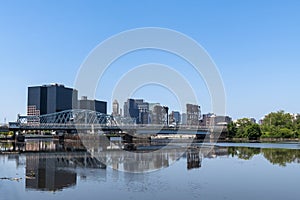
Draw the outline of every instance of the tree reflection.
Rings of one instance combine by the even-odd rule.
[[[262,153],[265,158],[271,163],[275,165],[276,164],[280,165],[281,166],[286,166],[286,164],[291,163],[297,162],[298,164],[300,161],[300,150],[292,149],[262,149]]]
[[[248,160],[252,159],[253,156],[256,155],[260,154],[260,148],[241,147],[228,147],[228,152],[232,157],[237,156],[239,159]]]
[[[267,148],[259,149],[261,148],[243,147],[228,147],[228,154],[232,156],[233,157],[238,157],[239,159],[248,160],[252,159],[254,155],[262,154],[266,160],[267,159],[273,165],[285,166],[289,163],[300,163],[300,150],[294,149],[283,149]]]

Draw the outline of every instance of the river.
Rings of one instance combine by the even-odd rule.
[[[203,143],[193,143],[193,148],[189,148],[185,154],[181,155],[181,149],[167,148],[158,152],[152,151],[150,160],[145,150],[134,154],[134,159],[139,160],[139,164],[127,161],[132,158],[126,154],[114,153],[121,150],[111,148],[106,157],[106,163],[86,152],[70,150],[62,153],[60,144],[50,141],[34,141],[26,145],[27,150],[19,154],[11,153],[0,154],[0,200],[25,199],[35,200],[66,199],[150,199],[180,200],[185,199],[191,200],[196,199],[214,200],[218,199],[247,200],[262,199],[266,200],[285,199],[299,199],[300,171],[300,143],[218,143],[213,146],[209,144],[202,148]],[[10,151],[12,146],[1,143],[0,151]]]

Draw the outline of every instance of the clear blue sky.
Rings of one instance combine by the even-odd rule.
[[[0,124],[6,119],[15,121],[17,113],[26,114],[27,89],[28,85],[37,85],[56,82],[72,87],[80,66],[91,50],[102,41],[111,36],[125,30],[143,27],[160,27],[172,29],[183,33],[194,39],[206,49],[218,67],[225,86],[227,98],[227,114],[234,118],[249,117],[262,118],[264,114],[282,109],[288,112],[299,113],[300,109],[299,103],[300,95],[299,77],[300,71],[300,1],[295,0],[279,1],[274,0],[266,1],[207,1],[71,1],[26,1],[0,0],[0,63],[1,75]],[[112,73],[122,75],[116,65],[134,66],[148,62],[160,62],[178,66],[181,61],[177,58],[163,53],[148,51],[142,55],[138,53],[119,60],[112,69]],[[208,98],[199,83],[198,97],[204,113],[209,111]],[[149,101],[155,101],[154,97],[147,94],[147,87],[137,92],[135,97],[144,97]],[[110,101],[107,91],[98,91],[97,98]],[[172,98],[166,95],[165,102],[161,94],[158,100],[167,105]]]

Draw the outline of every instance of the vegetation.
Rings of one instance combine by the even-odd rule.
[[[241,118],[243,119],[239,119],[235,122],[231,122],[228,126],[228,132],[230,137],[233,138],[247,138],[252,140],[253,139],[257,139],[262,135],[260,126],[249,119],[247,118]]]
[[[12,131],[9,131],[5,132],[0,132],[0,138],[3,137],[12,136],[13,134],[13,132]]]
[[[250,119],[246,118],[239,119],[235,122],[231,122],[228,126],[228,134],[229,138],[247,138],[251,140],[261,138],[300,138],[300,116],[299,114],[295,116],[290,114],[283,111],[279,111],[277,112],[273,112],[266,115],[262,121],[261,126],[251,121]]]

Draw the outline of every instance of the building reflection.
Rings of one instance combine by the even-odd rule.
[[[56,158],[44,158],[37,155],[26,155],[26,183],[25,185],[27,189],[33,189],[51,191],[61,190],[66,187],[70,187],[71,186],[76,185],[76,177],[77,177],[76,173],[70,171],[59,169],[60,163]]]
[[[132,172],[146,172],[168,167],[179,159],[184,159],[186,162],[186,169],[189,170],[202,168],[202,159],[213,159],[219,157],[236,157],[240,159],[248,160],[259,154],[265,157],[270,163],[284,166],[288,163],[300,163],[300,151],[292,149],[265,149],[245,147],[206,147],[194,146],[187,149],[176,147],[154,150],[154,146],[148,146],[138,147],[133,151],[126,151],[121,148],[121,144],[104,143],[96,148],[83,151],[79,144],[66,142],[62,143],[53,141],[30,141],[24,145],[24,151],[20,154],[7,154],[8,160],[15,160],[17,167],[26,167],[26,178],[25,185],[26,189],[30,189],[48,191],[57,191],[69,187],[75,186],[79,179],[90,179],[105,180],[107,171],[105,170],[108,166],[119,171]],[[6,144],[3,147],[0,142],[0,148],[2,152],[5,150],[10,151],[14,148],[13,144]]]
[[[86,153],[64,153],[66,154],[58,153],[38,153],[30,154],[26,155],[26,189],[33,189],[51,191],[62,190],[63,188],[70,187],[76,185],[77,177],[77,172],[73,169],[80,168],[90,168],[105,169],[106,166],[95,158],[92,158],[89,154],[85,152]]]
[[[200,168],[201,167],[202,157],[201,155],[200,157],[200,151],[197,149],[188,149],[186,153],[187,161],[187,168],[188,170],[196,168]]]

